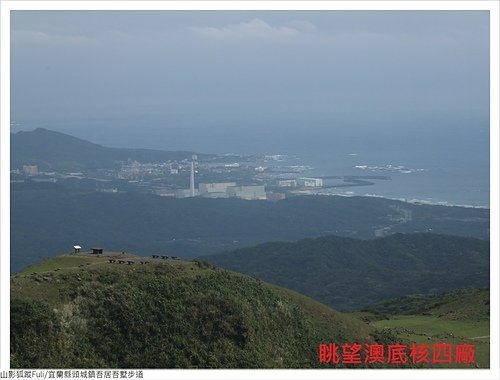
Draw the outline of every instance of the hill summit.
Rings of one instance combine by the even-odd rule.
[[[318,366],[317,351],[319,342],[364,342],[373,341],[374,330],[363,322],[335,311],[302,295],[268,284],[257,279],[218,268],[206,263],[194,261],[151,259],[128,254],[106,252],[98,255],[84,253],[58,256],[26,269],[11,278],[11,367],[29,368],[305,368]]]
[[[11,135],[11,168],[17,168],[26,165],[36,164],[42,170],[78,170],[113,167],[117,161],[136,160],[142,162],[159,162],[176,159],[181,160],[192,156],[193,152],[175,151],[167,151],[147,149],[112,148],[93,143],[67,134],[42,128],[38,128],[32,131],[21,131]]]

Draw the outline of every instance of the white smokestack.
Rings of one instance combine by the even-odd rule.
[[[194,175],[195,165],[196,155],[194,155],[193,154],[191,163],[190,182],[190,196],[193,197],[195,196],[195,192]]]

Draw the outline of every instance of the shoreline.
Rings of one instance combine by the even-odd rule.
[[[355,197],[363,197],[380,198],[399,201],[416,205],[444,206],[447,207],[456,207],[476,209],[485,209],[490,210],[490,206],[481,206],[466,204],[453,204],[449,202],[445,201],[433,201],[425,200],[414,198],[409,199],[407,198],[402,198],[385,196],[374,194],[365,194],[363,195],[351,193],[352,194],[344,193],[335,193],[337,194],[329,193],[311,193],[309,194],[295,194],[298,195],[313,195],[332,196]]]

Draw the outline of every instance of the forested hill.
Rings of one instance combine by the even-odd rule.
[[[18,168],[24,165],[37,164],[41,170],[80,170],[92,168],[99,168],[112,167],[116,161],[136,160],[142,162],[158,162],[188,158],[193,154],[192,152],[176,151],[177,152],[143,149],[111,148],[96,144],[59,132],[39,128],[32,131],[21,131],[11,135],[11,168]]]
[[[372,240],[361,240],[331,236],[314,239],[305,239],[295,243],[275,242],[204,257],[203,259],[217,265],[256,277],[302,293],[340,310],[355,310],[382,300],[416,293],[439,292],[454,289],[472,287],[489,287],[489,242],[477,239],[433,234],[396,234],[388,237]]]
[[[127,193],[110,194],[93,192],[85,193],[60,189],[57,184],[41,184],[46,188],[34,190],[18,188],[13,183],[11,190],[11,269],[16,271],[43,258],[72,250],[74,243],[85,247],[100,246],[108,249],[132,251],[148,254],[163,252],[187,258],[278,240],[294,241],[308,237],[316,237],[330,234],[360,238],[373,238],[380,229],[387,233],[432,231],[439,233],[470,236],[489,239],[489,210],[455,207],[418,205],[380,198],[302,196],[289,198],[279,202],[249,201],[238,199],[208,199],[202,198],[172,199],[149,194]],[[412,213],[412,220],[398,220],[399,214],[406,210]]]

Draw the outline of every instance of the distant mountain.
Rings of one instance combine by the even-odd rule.
[[[105,194],[97,192],[93,189],[87,192],[70,191],[59,188],[57,184],[44,184],[43,189],[11,185],[11,267],[14,272],[55,253],[66,252],[76,243],[86,246],[98,245],[110,249],[140,252],[147,254],[164,252],[188,258],[251,246],[268,241],[294,241],[308,237],[317,237],[331,234],[360,238],[373,238],[378,230],[385,228],[390,232],[424,232],[431,229],[437,233],[469,236],[489,239],[489,210],[457,207],[418,205],[380,198],[360,197],[338,197],[306,196],[292,197],[279,202],[249,201],[238,199],[215,199],[197,198],[175,199],[148,194],[130,193]],[[412,220],[402,223],[394,221],[395,208],[412,212]]]
[[[101,255],[81,254],[59,256],[33,266],[11,278],[11,367],[16,368],[303,368],[318,367],[318,345],[323,342],[380,342],[381,335],[369,326],[356,318],[339,313],[326,306],[294,292],[265,283],[259,280],[217,268],[205,263],[176,260],[151,260],[142,266],[139,262],[142,258],[127,254],[105,252]],[[110,263],[109,258],[134,261],[133,265]]]
[[[18,168],[28,164],[36,164],[43,170],[81,170],[89,168],[102,168],[115,166],[116,161],[136,160],[140,162],[158,162],[170,160],[181,160],[189,157],[194,153],[181,151],[174,152],[144,149],[134,149],[112,148],[102,146],[59,132],[39,128],[32,131],[21,131],[11,135],[11,168]]]
[[[489,242],[477,239],[433,234],[396,234],[388,237],[372,240],[360,240],[331,236],[314,239],[306,239],[293,243],[267,243],[250,248],[245,248],[220,254],[202,257],[207,261],[216,265],[250,275],[302,293],[339,310],[355,310],[382,300],[417,293],[440,292],[453,289],[472,287],[489,287]]]

